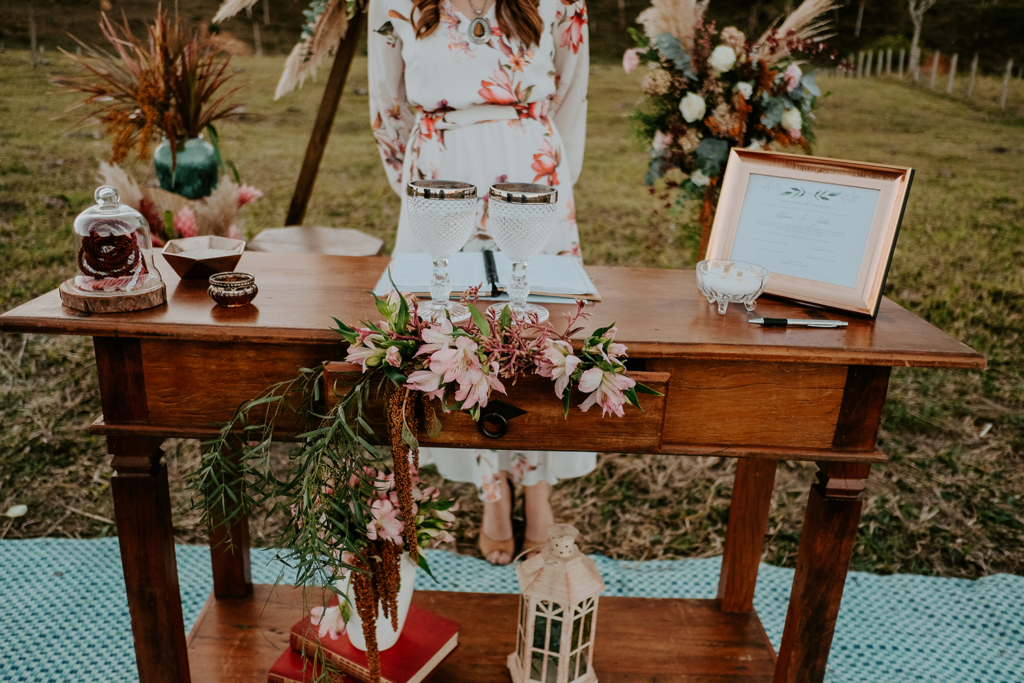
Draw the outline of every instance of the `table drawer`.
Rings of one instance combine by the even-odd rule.
[[[483,419],[489,413],[493,414],[495,406],[489,404],[482,417],[483,428],[492,432],[491,436],[485,435],[480,426],[466,412],[439,413],[443,430],[435,437],[419,434],[421,445],[467,448],[618,452],[656,452],[660,449],[666,402],[666,396],[640,396],[643,412],[627,405],[624,417],[602,417],[600,408],[596,406],[584,413],[577,407],[586,397],[578,392],[574,392],[568,417],[564,417],[562,401],[555,396],[551,379],[533,375],[520,379],[515,386],[507,385],[507,397],[492,391],[492,403],[498,401],[526,412],[507,419],[507,429],[500,418]],[[338,362],[324,363],[326,394],[330,405],[334,404],[352,382],[352,372],[359,372],[359,366]],[[665,372],[634,372],[629,375],[649,387],[664,394],[669,391],[669,374]],[[379,402],[375,401],[370,413],[383,416]],[[376,427],[380,422],[370,421]]]

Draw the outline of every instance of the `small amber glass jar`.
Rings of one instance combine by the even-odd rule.
[[[250,274],[237,272],[221,273],[210,276],[208,294],[218,305],[229,307],[237,307],[247,305],[254,300],[258,292],[254,276]]]

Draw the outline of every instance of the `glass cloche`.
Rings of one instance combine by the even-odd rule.
[[[109,185],[97,189],[94,196],[97,203],[83,211],[74,221],[78,274],[73,280],[73,288],[78,295],[106,297],[128,294],[143,294],[161,288],[164,283],[154,264],[152,241],[148,222],[140,212],[129,206],[121,204],[117,190]]]

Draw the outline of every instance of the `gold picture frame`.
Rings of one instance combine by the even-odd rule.
[[[912,168],[734,148],[730,153],[707,251],[706,259],[728,259],[752,262],[771,271],[765,293],[808,303],[876,317],[914,173]]]

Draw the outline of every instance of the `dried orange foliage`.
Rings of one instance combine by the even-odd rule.
[[[173,151],[178,143],[197,137],[214,122],[236,115],[240,106],[226,102],[239,88],[217,93],[234,74],[228,71],[230,56],[218,54],[211,43],[183,30],[178,22],[171,22],[163,10],[158,10],[155,22],[148,27],[146,41],[136,37],[131,31],[125,16],[123,25],[115,25],[105,14],[101,15],[100,28],[114,52],[95,46],[89,46],[76,39],[84,52],[81,56],[61,51],[87,73],[76,76],[63,76],[52,79],[53,84],[62,89],[87,95],[71,109],[84,106],[92,107],[85,118],[98,117],[113,140],[111,163],[121,163],[133,150],[140,159],[148,159],[153,138],[158,132],[169,139]]]

